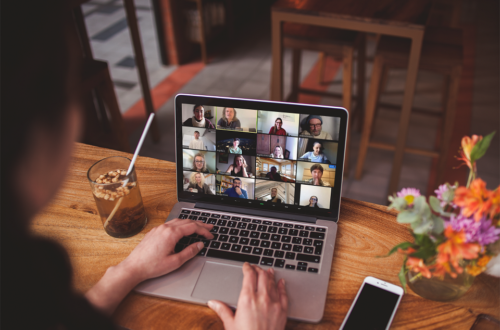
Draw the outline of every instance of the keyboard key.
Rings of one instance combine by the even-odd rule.
[[[267,230],[267,226],[263,225],[259,225],[257,230],[261,232],[266,232]]]
[[[314,246],[323,246],[323,241],[319,240],[315,240],[314,242]]]
[[[280,228],[278,231],[278,233],[282,235],[286,235],[288,233],[288,229],[284,228]]]
[[[183,237],[179,240],[179,244],[189,244],[189,240],[191,240],[187,237]]]
[[[196,216],[200,215],[200,212],[194,211],[191,212],[192,215],[196,215]]]
[[[269,258],[263,257],[261,260],[260,265],[271,266],[273,266],[274,262],[274,259],[273,258]]]
[[[207,223],[210,224],[214,224],[215,225],[217,223],[217,219],[214,218],[210,218]]]
[[[256,224],[249,224],[247,228],[249,230],[256,230],[257,226]]]
[[[296,252],[302,252],[303,247],[300,245],[294,245],[293,247],[293,251]]]
[[[310,254],[312,254],[314,252],[314,248],[312,247],[305,247],[304,252]]]
[[[188,217],[188,215],[186,214],[180,214],[179,217],[181,219],[187,219]]]
[[[311,246],[313,241],[311,240],[313,239],[304,239],[303,241],[303,245]]]
[[[208,249],[204,248],[201,250],[200,251],[197,255],[200,256],[205,256],[207,250]]]
[[[189,214],[192,212],[188,210],[182,210],[181,213],[184,214]]]
[[[294,225],[285,223],[284,226],[284,227],[289,228],[293,228],[293,226]]]
[[[237,228],[242,229],[246,229],[247,225],[246,223],[240,222],[239,224],[238,222]]]
[[[271,242],[269,241],[261,241],[260,246],[266,248],[270,247]]]
[[[272,241],[276,241],[279,242],[281,238],[281,236],[279,235],[273,234],[272,236],[271,234],[271,239]]]
[[[302,242],[302,238],[298,237],[293,237],[292,239],[292,243],[295,244],[301,244]]]
[[[317,255],[321,255],[322,251],[322,246],[316,246],[315,249],[314,254]]]
[[[252,220],[252,223],[255,224],[260,224],[261,222],[261,220],[254,220],[256,219]]]
[[[247,253],[251,253],[252,248],[249,246],[243,246],[242,252]]]
[[[285,265],[285,260],[283,259],[276,259],[275,262],[274,266],[279,268],[283,268]]]
[[[272,222],[270,221],[263,221],[263,224],[266,225],[272,225]]]
[[[230,219],[230,216],[224,215],[223,216],[222,214],[221,219],[228,220]]]
[[[258,256],[251,255],[231,252],[218,250],[214,250],[210,249],[207,253],[206,257],[211,257],[224,259],[243,262],[247,262],[255,264],[259,264],[260,257]]]
[[[223,250],[229,250],[231,246],[231,244],[227,243],[222,243],[220,248]]]
[[[229,241],[231,243],[238,243],[239,239],[237,236],[230,236]],[[303,252],[301,251],[296,251],[299,252]]]
[[[260,234],[257,232],[254,231],[250,233],[250,237],[255,238],[259,238]]]
[[[308,272],[314,273],[318,273],[318,269],[316,268],[308,268]]]
[[[260,241],[256,239],[252,239],[250,242],[250,245],[253,246],[259,246],[260,242]]]
[[[193,215],[190,215],[188,218],[191,220],[197,220],[198,217]]]
[[[317,239],[323,239],[325,238],[325,234],[320,232],[311,232],[310,237],[310,238]]]
[[[307,269],[307,267],[301,266],[297,266],[297,270],[300,271],[306,271]]]
[[[293,236],[297,236],[298,234],[298,230],[294,229],[290,229],[288,233],[289,235]]]
[[[242,246],[237,244],[233,244],[231,248],[231,251],[238,252],[240,252],[242,247]]]
[[[295,253],[291,252],[287,252],[285,255],[285,259],[291,259],[291,260],[295,259]]]
[[[220,233],[218,234],[228,234],[229,230],[229,228],[225,227],[221,227],[218,232]]]
[[[304,226],[302,225],[295,225],[294,228],[297,229],[304,229]]]
[[[267,256],[272,256],[273,254],[273,250],[267,249],[264,250],[264,255]]]
[[[206,223],[208,218],[206,217],[200,217],[199,216],[198,221],[203,221],[201,222]]]
[[[295,265],[286,265],[285,267],[286,269],[295,270]]]
[[[292,246],[291,244],[286,244],[286,243],[282,245],[282,250],[289,251],[291,250]]]
[[[268,228],[268,232],[271,233],[275,233],[279,230],[278,229],[277,227],[269,226]]]
[[[251,222],[251,219],[247,218],[243,218],[242,221],[245,222]]]
[[[252,254],[261,255],[263,251],[263,249],[258,247],[254,247],[252,253]]]
[[[211,230],[209,231],[212,233],[218,233],[219,227],[217,226],[213,226]]]
[[[227,242],[229,238],[229,236],[227,235],[220,235],[218,240],[223,242]]]
[[[250,232],[247,230],[241,230],[239,236],[244,237],[248,237]]]
[[[235,235],[235,236],[239,234],[239,230],[237,229],[231,229],[229,232],[230,235]]]
[[[250,240],[247,238],[241,238],[239,241],[239,243],[243,245],[247,245],[248,244]]]
[[[242,219],[239,217],[231,217],[231,220],[235,221],[239,221]]]
[[[291,242],[291,236],[282,236],[281,241],[282,242],[288,243]]]
[[[236,221],[228,221],[227,226],[231,228],[232,228],[236,227],[237,223]]]
[[[211,214],[211,217],[216,218],[220,218],[220,215],[218,214]]]
[[[213,241],[217,240],[219,235],[217,234],[211,234],[214,236],[212,240],[215,240]]]
[[[204,247],[209,247],[210,241],[208,240],[201,240],[201,241],[204,245]]]
[[[321,232],[326,232],[326,228],[318,227],[317,226],[316,231]]]
[[[271,244],[271,248],[274,249],[281,249],[281,244],[282,243],[274,242]]]
[[[300,230],[299,236],[302,237],[306,238],[309,237],[309,232],[304,230],[302,230],[301,232]]]
[[[271,235],[267,233],[263,233],[261,234],[260,235],[260,239],[269,239],[269,238]]]
[[[307,262],[311,262],[318,263],[320,262],[320,258],[319,256],[311,255],[302,254],[298,254],[297,256],[297,260]]]
[[[299,266],[303,266],[307,267],[308,264],[304,262],[298,262],[297,265]]]
[[[282,225],[284,224],[279,222],[275,222],[274,221],[273,226],[280,227],[284,226]]]
[[[217,225],[220,226],[225,226],[227,222],[228,221],[224,220],[220,219],[219,221],[218,219]]]
[[[305,229],[309,231],[313,231],[316,229],[314,227],[310,226],[306,226]]]
[[[284,256],[284,251],[277,251],[279,250],[275,251],[274,256],[274,257],[279,258],[283,258]]]
[[[205,217],[210,217],[210,213],[209,213],[204,212],[200,214]]]

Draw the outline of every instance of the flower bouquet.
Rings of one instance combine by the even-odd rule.
[[[444,301],[453,300],[463,295],[472,284],[473,278],[486,270],[493,275],[500,277],[500,197],[500,186],[493,190],[488,190],[484,181],[477,177],[476,161],[484,155],[495,133],[495,131],[484,138],[480,136],[463,137],[460,158],[470,170],[467,186],[443,184],[435,192],[437,196],[430,196],[427,202],[425,197],[420,195],[419,191],[413,188],[405,188],[393,196],[389,196],[390,208],[399,211],[397,218],[398,223],[410,224],[413,242],[404,242],[392,248],[387,256],[397,252],[405,255],[399,278],[406,291],[406,283],[418,294],[425,298]]]

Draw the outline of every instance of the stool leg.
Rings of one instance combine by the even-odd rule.
[[[356,92],[357,96],[356,115],[357,119],[357,131],[360,132],[363,126],[365,103],[364,105],[365,91],[365,86],[366,64],[366,33],[360,33],[357,42],[357,54],[358,52],[357,61],[357,88]]]
[[[461,66],[454,68],[450,76],[450,81],[446,103],[444,121],[444,126],[443,133],[441,141],[440,156],[438,163],[438,169],[436,185],[442,184],[444,174],[446,170],[446,165],[447,157],[449,150],[449,146],[453,132],[457,101],[459,86],[461,75]]]
[[[301,50],[299,49],[293,49],[292,58],[292,87],[291,94],[289,99],[293,102],[297,102],[298,101],[300,82],[301,60]]]
[[[356,169],[356,179],[360,179],[362,175],[363,168],[366,155],[367,151],[374,118],[375,109],[380,86],[380,81],[382,72],[383,64],[383,60],[381,56],[376,56],[374,61],[370,85],[365,114],[365,119],[360,143],[359,152]]]
[[[350,134],[351,128],[353,127],[352,123],[352,119],[351,115],[353,114],[352,105],[352,83],[353,57],[354,49],[351,47],[344,47],[343,50],[343,87],[343,107],[348,110],[350,115],[349,126],[347,131],[346,144],[345,156],[344,165],[344,175],[348,176],[349,172],[349,156]]]
[[[324,52],[320,52],[319,55],[319,60],[318,58],[319,65],[318,80],[318,84],[322,85],[324,78],[324,71],[326,59],[326,55]]]

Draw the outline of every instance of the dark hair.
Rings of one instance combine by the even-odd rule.
[[[201,105],[197,104],[199,105],[194,105],[193,110],[193,114],[194,112],[196,109],[196,108],[201,107],[204,111],[204,109],[203,105]]]
[[[237,141],[240,142],[240,139],[238,138],[234,138],[233,141]]]
[[[319,200],[317,196],[312,196],[311,195],[310,200],[314,197],[316,197],[316,202],[314,208],[319,208],[318,205]],[[310,201],[309,204],[310,206]]]
[[[234,178],[233,181],[234,184],[234,181],[240,181],[241,183],[241,179],[238,178]]]
[[[198,131],[193,132],[196,133],[200,134],[200,132]]]
[[[315,170],[320,170],[322,174],[324,170],[323,167],[319,164],[315,164],[310,167],[310,171],[311,173]]]

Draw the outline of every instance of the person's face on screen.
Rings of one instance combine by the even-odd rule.
[[[309,121],[309,129],[311,134],[315,136],[316,136],[320,135],[322,128],[322,124],[320,120],[316,118],[314,118]]]
[[[227,121],[232,121],[234,118],[234,109],[232,108],[226,108],[225,112],[226,118],[229,120]]]
[[[280,157],[281,155],[281,148],[277,147],[276,146],[274,153],[275,157]]]
[[[196,174],[195,176],[195,180],[199,185],[201,182],[201,174]]]
[[[317,203],[317,197],[313,196],[310,198],[310,205],[313,206]]]
[[[197,132],[195,132],[194,135],[195,139],[197,139],[198,140],[200,136],[201,135]]]
[[[237,140],[233,140],[233,147],[236,148],[238,147],[239,143],[239,141]]]
[[[318,169],[314,169],[316,170],[313,170],[311,174],[312,174],[313,181],[319,180],[317,181],[321,180],[323,173]]]
[[[321,148],[321,144],[316,143],[313,147],[313,152],[315,156],[318,156],[320,153]]]
[[[241,188],[241,181],[239,180],[234,180],[233,183],[233,188]]]
[[[273,166],[272,168],[271,166],[271,171],[272,173],[276,173],[277,172],[277,168]]]
[[[199,156],[195,157],[195,165],[197,170],[202,170],[204,165],[204,161],[205,162],[203,158]]]
[[[278,130],[281,129],[282,125],[282,121],[278,119],[275,123]]]
[[[274,187],[271,191],[271,196],[272,198],[276,197],[277,193],[277,189],[275,188]]]
[[[202,120],[204,117],[204,111],[203,107],[199,106],[195,108],[194,113],[196,119],[198,120]]]
[[[243,158],[241,157],[237,157],[236,160],[236,165],[239,167],[243,166]]]

